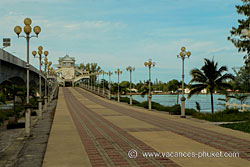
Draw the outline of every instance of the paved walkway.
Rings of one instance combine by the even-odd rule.
[[[42,119],[38,119],[38,116],[31,116],[31,137],[25,137],[25,133],[24,128],[16,129],[11,129],[7,130],[3,128],[0,131],[0,167],[41,167],[46,149],[50,130],[52,122],[53,116],[54,111],[56,107],[57,101],[55,98],[52,102],[48,104],[48,112],[43,112]],[[20,118],[18,122],[25,122],[24,118]]]
[[[60,88],[59,97],[55,116],[44,161],[42,165],[46,167],[69,166],[91,166],[95,167],[102,166],[156,166],[179,167],[177,166],[190,167],[209,167],[213,166],[218,167],[250,167],[250,134],[232,130],[213,125],[207,122],[194,119],[184,119],[161,112],[151,111],[108,100],[92,94],[80,88]],[[221,151],[223,156],[225,152],[238,152],[240,157],[234,158],[228,158],[205,157],[197,158],[197,156],[204,156],[211,153],[212,151],[216,157]],[[163,152],[165,153],[172,152],[171,156],[165,157],[161,154],[157,157],[146,157],[142,155],[146,152]],[[181,157],[175,157],[179,151],[183,156],[193,156],[189,158]]]

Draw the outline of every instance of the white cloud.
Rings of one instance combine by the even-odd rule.
[[[100,37],[106,36],[104,35],[111,33],[111,31],[114,31],[119,30],[125,27],[125,24],[118,22],[110,22],[97,20],[96,22],[95,20],[89,21],[82,21],[76,22],[78,21],[71,22],[59,21],[49,20],[39,19],[35,22],[40,24],[42,28],[43,33],[42,38],[60,38],[61,40],[78,39],[95,39],[99,36]]]

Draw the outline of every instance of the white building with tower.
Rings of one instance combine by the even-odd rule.
[[[57,75],[57,79],[61,85],[62,84],[64,86],[74,86],[75,83],[83,79],[89,79],[89,72],[87,71],[83,71],[79,69],[75,66],[75,58],[68,55],[59,58],[59,64],[57,65],[58,69],[55,71]]]

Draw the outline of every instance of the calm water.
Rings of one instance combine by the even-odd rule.
[[[211,112],[211,104],[210,95],[203,94],[201,95],[193,95],[190,99],[186,99],[186,104],[185,102],[186,108],[192,108],[196,109],[196,103],[195,105],[196,100],[200,105],[202,113],[203,112]],[[153,95],[152,97],[152,101],[159,103],[166,106],[171,106],[177,103],[177,95]],[[214,102],[214,107],[215,111],[217,110],[224,109],[225,107],[219,104],[225,104],[225,102],[217,100],[220,98],[224,99],[225,97],[224,95],[220,95],[216,94],[213,96]],[[133,95],[133,99],[138,100],[136,101],[142,102],[147,100],[147,96],[141,97],[143,96],[137,95]],[[235,99],[232,99],[228,102],[232,103],[236,103],[240,104],[240,101],[239,101]],[[246,99],[245,104],[250,104],[250,95],[247,100]],[[180,102],[181,94],[179,97],[179,105],[181,101]],[[188,95],[184,96],[187,97],[187,96]]]
[[[13,103],[3,104],[0,103],[0,109],[7,110],[8,109],[12,109],[13,107]]]

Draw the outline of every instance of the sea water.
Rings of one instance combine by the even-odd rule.
[[[196,103],[194,102],[198,102],[200,104],[201,112],[211,112],[211,96],[206,94],[200,94],[198,95],[194,95],[190,98],[188,99],[186,94],[185,97],[186,97],[185,106],[187,108],[191,108],[196,109]],[[177,104],[177,99],[178,95],[152,95],[152,101],[155,102],[162,104],[160,105],[171,106]],[[225,102],[217,99],[220,99],[218,98],[225,99],[225,97],[224,95],[214,94],[213,96],[214,106],[214,110],[216,111],[225,109]],[[141,95],[133,95],[133,99],[138,101],[141,102],[148,100],[146,94],[143,98]],[[240,104],[240,101],[235,99],[231,98],[229,102],[229,103],[233,103]],[[250,105],[250,94],[247,99],[244,103]],[[181,102],[180,97],[181,99],[181,95],[179,95],[179,98],[178,103],[180,104]],[[125,96],[128,97],[130,96]],[[250,108],[246,108],[249,109],[250,109]]]

